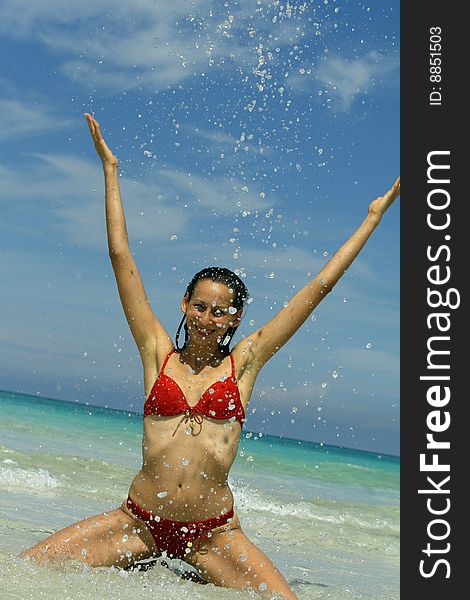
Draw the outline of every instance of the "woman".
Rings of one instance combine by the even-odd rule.
[[[104,141],[97,121],[87,112],[85,116],[97,152],[101,159],[105,175],[106,216],[109,251],[124,311],[142,359],[146,400],[144,408],[143,465],[131,484],[128,498],[120,508],[92,517],[59,531],[22,554],[35,559],[75,558],[91,566],[130,566],[138,561],[162,555],[180,558],[192,565],[204,580],[220,586],[259,590],[263,595],[282,594],[287,599],[297,598],[285,579],[269,559],[246,537],[233,510],[233,496],[227,481],[230,469],[235,459],[246,410],[257,375],[264,364],[288,341],[352,263],[387,209],[399,195],[399,178],[388,192],[371,203],[365,220],[314,279],[308,283],[265,325],[240,341],[229,351],[230,341],[239,324],[247,291],[242,281],[230,270],[213,267],[199,272],[190,283],[181,302],[183,317],[176,338],[176,350],[171,338],[151,309],[129,245],[118,179],[118,162]],[[180,331],[184,324],[185,340],[180,344]]]

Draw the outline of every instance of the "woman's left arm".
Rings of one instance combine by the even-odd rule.
[[[243,354],[245,364],[249,364],[259,370],[292,336],[300,327],[316,307],[326,296],[349,267],[357,256],[389,207],[400,194],[400,178],[398,178],[388,192],[374,200],[369,206],[367,216],[356,231],[351,236],[339,249],[316,276],[292,297],[287,306],[282,308],[272,319],[259,329],[239,342],[237,350]]]

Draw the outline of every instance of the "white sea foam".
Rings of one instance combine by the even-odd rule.
[[[49,492],[56,488],[60,485],[59,481],[45,469],[25,469],[21,468],[13,461],[6,459],[0,465],[0,488],[5,489],[18,489],[29,490],[35,492]]]
[[[289,516],[307,520],[346,525],[374,530],[387,530],[391,533],[398,533],[398,528],[394,524],[382,519],[375,517],[372,522],[366,518],[354,514],[354,508],[345,507],[344,510],[339,511],[337,505],[331,508],[327,505],[314,504],[303,501],[297,503],[287,502],[281,502],[268,498],[261,493],[247,488],[240,488],[232,484],[237,506],[242,510],[246,508],[251,511],[257,511],[270,513],[285,518]]]

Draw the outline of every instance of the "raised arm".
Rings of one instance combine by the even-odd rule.
[[[368,208],[368,214],[359,227],[352,235],[339,249],[316,276],[292,297],[287,306],[282,308],[272,319],[259,329],[239,342],[237,349],[245,358],[245,364],[253,367],[256,371],[283,346],[300,327],[316,307],[332,289],[337,282],[353,262],[380,221],[383,215],[393,202],[400,194],[400,178],[397,178],[393,186],[387,193],[373,201]]]
[[[109,254],[115,275],[119,293],[124,312],[135,341],[142,356],[149,352],[155,354],[157,343],[162,342],[164,346],[172,347],[171,339],[151,309],[138,269],[129,246],[125,217],[120,191],[118,169],[118,160],[109,149],[102,136],[98,122],[89,114],[85,112],[85,116],[95,148],[102,162],[105,182],[105,201],[106,223]]]

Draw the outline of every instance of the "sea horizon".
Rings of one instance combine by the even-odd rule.
[[[290,437],[283,434],[278,435],[261,432],[256,432],[249,429],[244,429],[242,434],[250,433],[260,435],[259,437],[280,439],[287,441],[297,442],[315,447],[321,447],[360,453],[374,455],[379,458],[390,458],[400,460],[400,454],[393,454],[385,452],[368,450],[360,448],[354,448],[349,446],[341,445]],[[38,394],[31,394],[0,388],[0,393],[7,393],[30,397],[36,399],[50,400],[56,402],[61,402],[76,406],[81,406],[87,408],[92,408],[112,411],[129,415],[143,416],[143,411],[138,411],[127,409],[112,407],[108,405],[104,405],[67,400]]]

